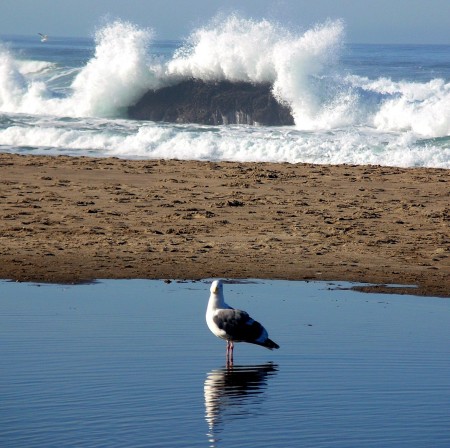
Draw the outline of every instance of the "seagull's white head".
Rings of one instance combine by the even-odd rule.
[[[222,294],[223,292],[223,284],[221,280],[216,280],[212,282],[210,290],[212,294]]]

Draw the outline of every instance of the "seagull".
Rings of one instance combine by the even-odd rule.
[[[223,284],[221,280],[214,280],[210,289],[211,294],[209,300],[206,313],[206,321],[209,328],[214,335],[227,341],[226,354],[226,361],[228,366],[233,364],[233,356],[234,342],[246,342],[262,346],[271,350],[279,348],[279,345],[270,339],[266,330],[260,323],[252,319],[247,312],[233,308],[226,304],[224,300],[223,289]]]
[[[41,38],[41,42],[46,42],[48,39],[48,35],[43,34],[41,33],[37,33]]]

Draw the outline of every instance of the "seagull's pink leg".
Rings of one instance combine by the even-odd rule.
[[[233,363],[233,348],[234,346],[232,341],[228,340],[227,339],[226,358],[226,363],[227,367],[231,366]]]

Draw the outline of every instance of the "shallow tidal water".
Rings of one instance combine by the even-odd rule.
[[[204,317],[209,293],[209,282],[165,283],[161,281],[133,280],[113,280],[73,286],[0,282],[0,447],[254,447],[450,447],[450,301],[445,299],[390,295],[365,294],[344,289],[349,284],[310,282],[260,281],[225,284],[225,299],[230,305],[246,310],[264,325],[282,349],[272,352],[257,346],[236,344],[233,368],[225,368],[225,342],[214,337],[207,328]]]

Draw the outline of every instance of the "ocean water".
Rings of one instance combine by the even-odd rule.
[[[450,302],[445,299],[361,293],[342,289],[351,285],[314,282],[254,281],[225,284],[225,298],[231,305],[247,310],[267,327],[270,335],[282,347],[275,351],[244,344],[236,344],[234,368],[225,367],[225,343],[212,335],[206,326],[205,315],[210,282],[183,283],[141,280],[113,280],[73,286],[0,282],[0,446],[7,448],[62,447],[243,447],[248,446],[281,447],[352,448],[369,447],[448,448],[450,444],[450,327],[449,323]]]
[[[265,20],[256,21],[233,15],[216,19],[196,29],[184,41],[160,41],[149,29],[141,29],[127,22],[115,21],[98,30],[93,39],[51,37],[43,44],[37,36],[0,36],[0,151],[30,154],[59,154],[130,158],[162,158],[336,164],[374,164],[408,167],[420,166],[450,168],[450,45],[354,45],[345,43],[345,25],[340,22],[327,22],[308,29],[297,30]],[[295,120],[295,126],[275,127],[179,125],[127,119],[126,110],[148,90],[170,85],[190,77],[211,80],[270,82],[277,100],[290,106]]]

